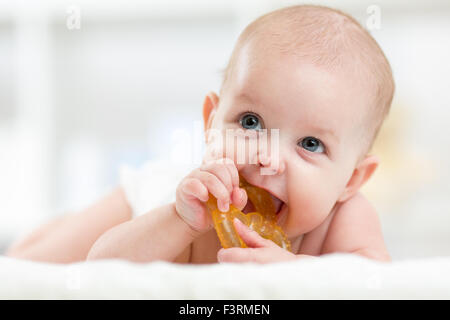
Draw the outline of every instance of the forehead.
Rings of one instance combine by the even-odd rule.
[[[253,108],[260,106],[276,113],[272,113],[285,121],[289,121],[296,125],[304,122],[320,127],[335,131],[336,134],[345,134],[361,124],[368,102],[367,89],[344,70],[334,71],[329,70],[325,67],[316,66],[309,62],[288,53],[284,53],[274,50],[266,50],[255,52],[255,48],[246,45],[241,51],[234,68],[230,83],[230,93],[234,98],[251,103]]]

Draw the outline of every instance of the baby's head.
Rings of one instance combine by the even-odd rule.
[[[206,97],[204,105],[205,127],[217,129],[223,132],[228,129],[244,129],[246,133],[266,129],[279,129],[276,174],[260,175],[260,167],[270,167],[275,161],[268,156],[268,148],[251,148],[256,156],[257,164],[248,162],[238,165],[239,172],[251,183],[267,190],[282,202],[280,215],[282,227],[291,238],[312,230],[324,221],[336,203],[345,201],[355,194],[370,177],[378,165],[377,157],[367,154],[389,109],[394,91],[394,83],[389,63],[373,38],[352,18],[334,9],[314,6],[295,6],[274,11],[257,19],[246,28],[239,38],[226,69],[219,97],[212,93]],[[223,145],[223,154],[236,160],[235,148]]]

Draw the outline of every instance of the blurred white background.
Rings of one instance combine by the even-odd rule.
[[[260,15],[279,7],[302,3],[298,1],[263,0],[247,1],[166,0],[150,1],[12,1],[0,1],[0,252],[16,237],[47,220],[88,205],[118,183],[118,169],[121,164],[137,166],[148,160],[167,155],[173,142],[171,133],[179,129],[192,130],[194,121],[201,120],[201,108],[204,96],[210,90],[218,91],[223,69],[239,34],[248,23]],[[363,189],[379,212],[388,247],[394,260],[450,254],[450,168],[450,127],[447,123],[450,118],[449,62],[450,52],[450,1],[376,1],[348,0],[343,1],[317,1],[312,3],[332,6],[351,14],[365,26],[373,16],[373,4],[380,10],[380,26],[370,31],[381,45],[392,65],[397,86],[393,109],[374,149],[381,157],[382,163],[373,180]],[[74,21],[79,16],[79,27]]]

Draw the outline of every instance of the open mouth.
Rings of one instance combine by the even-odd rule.
[[[249,198],[247,201],[247,202],[246,206],[243,208],[242,212],[246,214],[252,212],[256,211],[256,210],[253,204]]]
[[[281,200],[275,196],[271,194],[270,194],[273,200],[274,205],[276,214],[278,215],[281,211],[285,205],[285,203]]]
[[[284,207],[285,205],[285,203],[281,200],[269,192],[270,195],[272,199],[275,210],[275,213],[278,215]],[[246,205],[243,209],[242,212],[247,214],[248,213],[257,211],[254,205],[250,199],[249,198]]]

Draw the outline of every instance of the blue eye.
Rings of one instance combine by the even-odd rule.
[[[254,114],[250,113],[246,113],[239,120],[242,127],[246,129],[255,130],[261,130],[262,128],[259,118]]]
[[[313,137],[306,137],[298,144],[302,145],[300,146],[306,150],[311,152],[322,153],[324,152],[324,147],[321,141]]]

